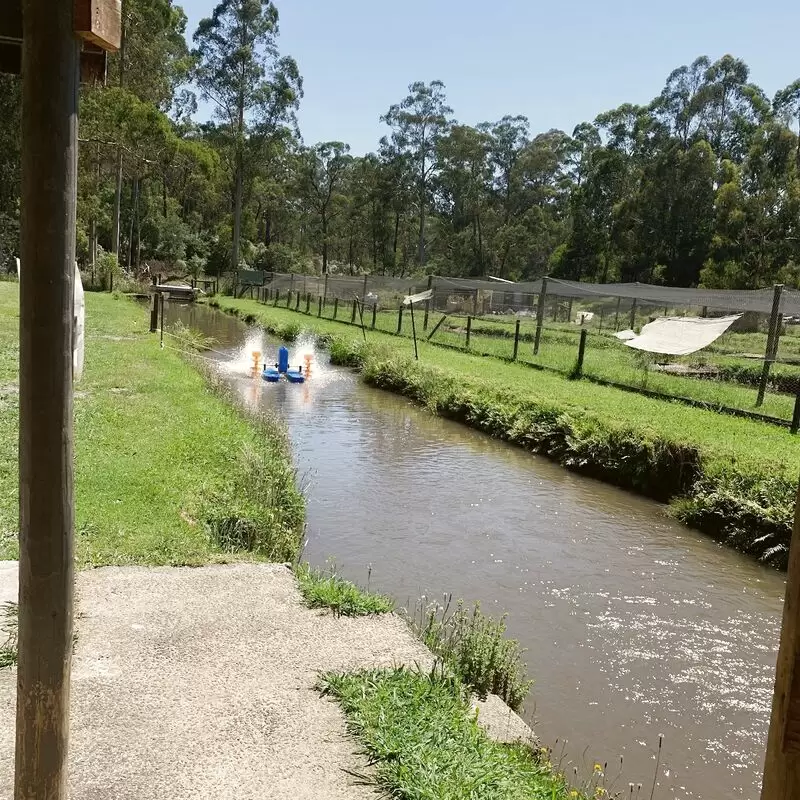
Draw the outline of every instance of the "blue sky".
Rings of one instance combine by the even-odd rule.
[[[523,114],[530,119],[533,133],[557,127],[571,132],[576,124],[624,102],[646,103],[660,92],[671,70],[703,54],[715,59],[728,52],[745,60],[751,68],[751,78],[770,96],[800,76],[797,36],[800,29],[800,4],[791,0],[767,0],[759,3],[736,0],[572,0],[568,3],[521,0],[409,0],[389,3],[384,0],[276,0],[280,15],[280,50],[296,59],[304,79],[305,94],[299,116],[301,131],[306,144],[327,140],[347,141],[356,155],[374,150],[385,129],[378,117],[404,96],[411,81],[442,79],[457,120],[470,124],[496,120],[507,114]],[[189,16],[189,36],[200,19],[210,14],[216,0],[177,0]]]

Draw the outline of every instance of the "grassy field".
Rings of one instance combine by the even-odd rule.
[[[337,340],[334,355],[342,362],[360,366],[365,379],[377,386],[402,393],[440,413],[543,454],[568,467],[670,503],[677,517],[717,538],[776,565],[784,567],[791,533],[794,493],[800,466],[800,440],[783,428],[597,385],[585,380],[573,381],[554,373],[420,343],[420,362],[414,362],[411,342],[377,331],[368,331],[366,347],[360,330],[336,322],[242,299],[219,297],[212,302],[250,322],[258,323],[289,339],[303,329]]]
[[[654,359],[627,347],[613,336],[613,331],[607,328],[600,333],[597,323],[587,327],[588,336],[584,368],[584,376],[675,397],[684,397],[714,406],[723,406],[758,413],[788,421],[792,416],[796,392],[800,390],[800,367],[786,364],[775,364],[772,369],[772,378],[763,406],[756,408],[756,387],[761,374],[762,361],[740,357],[744,353],[764,354],[766,335],[730,333],[720,339],[714,350],[691,356],[670,359],[670,363],[692,366],[714,367],[720,371],[714,379],[684,376],[654,370]],[[532,317],[521,317],[518,360],[568,374],[577,361],[580,326],[547,320],[542,332],[539,354],[532,354],[536,323]],[[473,318],[471,328],[470,351],[480,354],[512,359],[516,318],[499,316]],[[464,349],[466,345],[466,317],[453,315],[446,318],[433,336],[433,341]],[[406,308],[400,320],[397,310],[383,310],[375,314],[375,329],[395,334],[399,328],[405,336],[413,335],[410,311]],[[781,339],[781,355],[797,355],[800,351],[800,336],[793,326]],[[338,310],[329,302],[323,309],[322,316],[329,319],[338,311],[337,320],[351,321],[352,317],[352,302],[339,302]],[[443,314],[431,312],[427,332],[424,331],[424,310],[415,311],[416,334],[424,339],[442,318]],[[371,308],[364,311],[364,323],[371,329],[373,316]],[[312,303],[312,312],[315,317],[319,306]],[[647,323],[647,316],[639,318],[638,323]],[[285,308],[285,299],[277,306]]]
[[[148,333],[146,309],[127,299],[112,294],[86,294],[87,341],[84,378],[76,385],[75,410],[76,555],[81,566],[108,564],[195,564],[244,556],[290,560],[299,550],[304,518],[303,500],[294,485],[294,473],[283,429],[272,420],[248,421],[210,385],[208,381],[176,352],[160,349],[157,337]],[[18,285],[0,282],[0,558],[14,558],[17,553],[17,429]]]

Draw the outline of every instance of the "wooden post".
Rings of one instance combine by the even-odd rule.
[[[402,331],[402,327],[403,309],[402,304],[399,309],[398,315],[398,319],[396,335],[400,335]]]
[[[274,294],[273,303],[273,307],[277,307],[279,301],[279,297],[280,293],[278,289],[276,289]]]
[[[290,281],[289,294],[291,297],[291,294],[294,288],[294,274],[290,272]]]
[[[301,299],[301,293],[299,290],[296,294],[295,311],[299,312],[300,305]]]
[[[583,365],[584,361],[587,337],[588,333],[587,329],[583,328],[580,332],[580,338],[578,356],[574,374],[574,377],[581,377],[583,373]]]
[[[364,280],[362,292],[362,304],[366,303],[367,292],[368,282],[368,275],[364,275]]]
[[[447,314],[443,314],[443,315],[428,335],[427,339],[429,342],[447,318]]]
[[[373,303],[372,310],[372,317],[371,326],[373,330],[375,329],[376,325],[377,303]]]
[[[21,234],[19,420],[19,605],[15,785],[15,800],[66,800],[71,655],[73,642],[73,556],[74,540],[72,340],[77,178],[77,137],[79,46],[73,32],[73,3],[48,0],[27,0],[23,14],[21,162]]]
[[[520,329],[521,322],[518,318],[515,325],[515,330],[513,350],[513,355],[512,357],[515,362],[517,360],[519,343]]]
[[[412,333],[414,345],[415,360],[419,360],[415,325],[414,308],[413,302],[409,302],[410,308],[412,327]]]
[[[290,307],[292,298],[292,293],[291,288],[287,293],[286,306],[287,310]]]
[[[357,301],[355,297],[352,304],[351,319],[351,324],[355,323],[356,314],[357,310],[357,305],[356,307]]]
[[[793,416],[791,424],[791,434],[797,434],[800,427],[800,390],[796,396],[794,407]]]
[[[478,310],[478,304],[479,290],[475,288],[473,296],[473,316],[477,316]]]
[[[318,300],[318,317],[321,317],[322,315],[323,301],[323,297],[319,295]]]
[[[570,298],[568,302],[567,320],[568,324],[572,322],[572,312],[574,299]]]
[[[605,308],[601,307],[600,315],[599,328],[599,332],[601,333],[603,328],[604,314],[604,309]]]
[[[777,661],[773,703],[763,778],[761,800],[796,800],[800,795],[800,488],[796,500],[793,532],[790,549],[781,636]]]
[[[775,358],[777,350],[777,340],[779,335],[780,321],[780,308],[784,286],[777,283],[774,287],[773,301],[764,360],[755,407],[760,407],[763,403],[768,383],[771,365]]]
[[[337,320],[338,310],[338,305],[339,301],[338,297],[334,299],[333,320]]]
[[[306,296],[306,304],[305,313],[308,314],[310,313],[311,293],[307,293]]]
[[[545,303],[547,291],[547,278],[543,276],[541,290],[538,298],[537,311],[537,321],[534,346],[534,355],[538,355],[544,318],[545,308]]]
[[[635,328],[635,324],[637,309],[637,300],[638,299],[634,298],[631,310],[630,321],[630,328],[633,329]]]
[[[150,332],[153,333],[157,331],[158,327],[158,301],[159,294],[155,291],[151,291],[150,316]]]
[[[465,349],[470,350],[471,327],[472,321],[472,317],[468,315],[467,319],[466,330],[466,338]]]
[[[324,276],[323,299],[323,307],[327,302],[328,280],[328,273],[326,272]]]
[[[619,332],[619,319],[621,303],[621,297],[618,297],[617,301],[615,317],[615,332]]]
[[[429,298],[425,303],[424,317],[423,322],[423,331],[427,331],[428,327],[429,315],[431,301]],[[433,275],[428,277],[428,283],[427,287],[428,291],[432,290]]]

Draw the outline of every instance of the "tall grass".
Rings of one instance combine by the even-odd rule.
[[[307,564],[299,564],[294,571],[300,591],[306,604],[312,609],[325,608],[331,610],[334,616],[365,616],[388,613],[394,609],[394,603],[390,598],[361,588],[353,583],[342,578],[336,572],[335,565],[331,565],[325,570],[311,567]]]
[[[479,603],[469,610],[460,600],[453,606],[452,595],[448,595],[443,605],[418,603],[410,619],[411,625],[428,648],[474,692],[484,699],[490,693],[499,696],[514,710],[520,709],[533,683],[527,676],[526,667],[522,660],[524,654],[516,640],[506,638],[506,616],[496,620],[482,613]]]

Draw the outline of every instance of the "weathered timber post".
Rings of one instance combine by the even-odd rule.
[[[50,0],[25,0],[22,19],[21,232],[19,399],[19,610],[16,735],[15,800],[66,800],[71,655],[73,642],[73,589],[74,507],[73,464],[73,322],[78,130],[79,37],[94,35],[102,49],[119,48],[120,3],[111,0],[93,16],[87,0],[54,3]],[[96,36],[95,24],[105,25],[106,38]],[[9,5],[6,1],[0,23],[5,23]]]
[[[354,325],[355,321],[357,310],[357,301],[355,297],[352,304],[351,318],[350,322]]]
[[[424,315],[423,322],[423,332],[427,331],[428,327],[430,306],[431,306],[431,301],[429,298],[425,303]],[[427,291],[431,291],[432,289],[433,276],[432,275],[428,277]]]
[[[466,330],[466,336],[465,349],[468,350],[470,349],[471,329],[472,321],[472,317],[468,315],[467,319]]]
[[[310,313],[311,293],[307,293],[306,296],[306,304],[305,313],[308,314]]]
[[[773,301],[762,373],[759,383],[758,392],[755,407],[760,407],[763,403],[769,378],[771,366],[776,357],[778,338],[780,334],[780,308],[784,286],[777,283],[774,287]]]
[[[575,369],[575,377],[581,377],[583,373],[583,368],[586,346],[588,331],[584,327],[580,332],[580,337],[578,357]]]
[[[337,320],[338,310],[338,305],[339,301],[338,297],[334,298],[333,320]]]
[[[538,298],[537,311],[537,321],[534,346],[534,355],[538,355],[544,318],[545,308],[545,303],[547,292],[547,278],[543,276],[541,290]]]
[[[398,314],[398,319],[396,335],[400,335],[402,331],[403,312],[403,308],[401,304]]]
[[[377,303],[373,303],[372,310],[372,316],[371,327],[374,331],[376,325]]]
[[[629,324],[630,329],[635,329],[635,323],[637,311],[637,300],[638,299],[634,298],[631,310],[630,319],[630,326]]]
[[[778,654],[771,720],[768,737],[762,788],[761,800],[796,800],[800,795],[800,487],[796,500],[793,532],[790,548],[781,636]]]
[[[621,297],[618,297],[617,302],[615,316],[615,332],[619,331],[619,321],[621,302]]]
[[[321,317],[322,315],[323,301],[323,297],[319,295],[318,300],[318,317]]]
[[[521,321],[516,319],[515,329],[512,360],[517,361],[520,332]]]
[[[797,395],[796,395],[791,426],[791,434],[797,434],[800,427],[800,391],[798,391]]]

